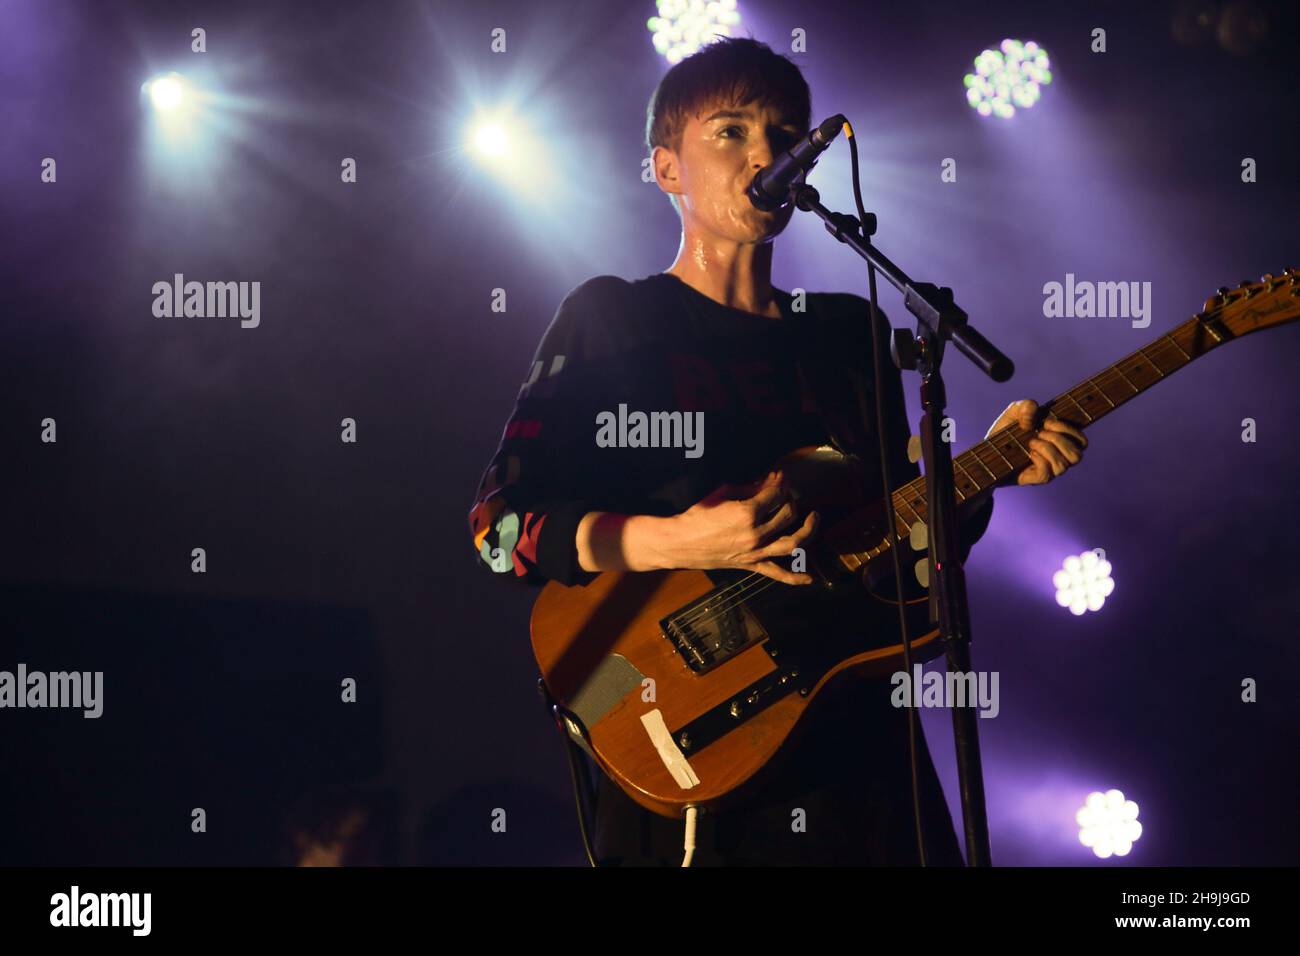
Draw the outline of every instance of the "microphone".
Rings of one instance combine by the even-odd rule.
[[[816,128],[792,148],[779,156],[769,165],[756,174],[747,190],[747,196],[755,207],[763,211],[772,211],[786,204],[790,199],[790,190],[795,180],[814,166],[818,157],[830,144],[846,123],[846,118],[841,114],[837,114]]]

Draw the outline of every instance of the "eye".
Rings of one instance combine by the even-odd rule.
[[[735,138],[726,135],[731,131],[736,131],[737,134],[743,136],[743,128],[733,124],[722,128],[719,132],[719,135],[729,138]]]

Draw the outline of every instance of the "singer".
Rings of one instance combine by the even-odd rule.
[[[771,285],[774,241],[791,219],[791,203],[760,210],[749,192],[761,170],[765,186],[799,180],[820,148],[810,148],[810,89],[795,64],[752,39],[720,39],[668,70],[649,102],[646,136],[656,180],[681,217],[677,256],[665,271],[630,281],[607,275],[587,280],[565,297],[538,347],[497,451],[485,473],[469,516],[475,550],[500,579],[533,586],[550,580],[578,586],[609,570],[742,569],[797,587],[813,581],[790,557],[818,532],[818,514],[801,514],[774,462],[796,447],[833,443],[865,460],[870,475],[879,476],[875,416],[863,422],[856,393],[884,389],[894,481],[902,484],[920,473],[905,453],[909,434],[900,375],[890,361],[885,382],[872,381],[866,300],[852,294],[828,292],[796,297]],[[701,865],[916,865],[918,857],[905,709],[892,707],[889,681],[849,679],[810,708],[806,727],[740,806],[699,816],[693,863]],[[601,865],[677,865],[682,862],[683,822],[644,810],[602,774],[595,814],[595,856]],[[599,447],[596,421],[623,406],[703,414],[709,437],[707,453],[695,458],[664,447]],[[1079,462],[1086,441],[1080,432],[1051,417],[1038,422],[1035,402],[1010,405],[989,431],[1013,422],[1039,429],[1030,444],[1032,463],[1005,484],[1043,484]],[[923,735],[918,742],[920,814],[929,864],[961,865],[963,856]],[[967,502],[963,515],[963,559],[991,519],[992,493]],[[798,176],[779,158],[794,149]]]

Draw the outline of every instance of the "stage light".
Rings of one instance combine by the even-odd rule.
[[[196,63],[184,73],[162,70],[142,83],[139,90],[140,130],[144,167],[151,189],[165,193],[171,190],[183,191],[192,198],[200,190],[199,183],[212,184],[211,193],[218,192],[219,168],[229,155],[226,145],[243,130],[243,113],[251,112],[250,102],[219,93],[221,86],[210,65]]]
[[[151,101],[157,109],[164,111],[172,111],[179,107],[183,97],[183,88],[179,79],[168,75],[152,82],[150,91]]]
[[[169,145],[169,149],[188,148],[195,144],[197,134],[205,119],[206,108],[211,102],[211,97],[190,78],[173,71],[156,75],[142,84],[140,89],[142,106],[149,115],[152,126]]]
[[[974,60],[975,72],[966,74],[963,81],[966,87],[968,103],[983,116],[995,115],[1005,119],[1014,116],[1017,107],[1028,110],[1041,98],[1041,87],[1050,84],[1052,77],[1048,55],[1036,42],[1004,39],[999,50],[986,49]]]
[[[186,101],[186,82],[180,74],[172,72],[155,78],[145,83],[145,89],[154,108],[163,113],[176,113]]]
[[[478,152],[487,157],[495,157],[504,155],[508,150],[509,144],[507,135],[504,129],[500,124],[493,122],[483,122],[477,126],[473,134],[474,147]]]
[[[1114,581],[1110,578],[1111,564],[1093,550],[1077,556],[1070,556],[1065,559],[1061,570],[1054,573],[1053,582],[1056,588],[1056,602],[1062,607],[1068,607],[1073,614],[1081,615],[1087,611],[1097,611],[1103,606],[1105,599],[1114,591]]]
[[[522,169],[529,149],[536,151],[538,146],[526,123],[507,108],[477,111],[467,128],[464,141],[467,151],[482,165],[489,168],[498,175],[510,178]],[[534,154],[533,163],[538,158]]]
[[[1138,822],[1139,808],[1133,800],[1126,800],[1122,792],[1113,788],[1104,793],[1094,791],[1089,795],[1085,804],[1076,814],[1076,820],[1080,828],[1079,837],[1081,843],[1092,850],[1097,857],[1105,859],[1113,855],[1126,856],[1142,832],[1142,825]]]
[[[652,33],[652,41],[657,51],[673,64],[694,53],[715,36],[731,36],[731,31],[741,20],[734,0],[656,0],[658,15],[648,19],[647,26]]]
[[[550,188],[545,171],[554,167],[553,152],[534,131],[534,124],[527,121],[524,114],[509,106],[499,107],[477,111],[465,130],[464,141],[465,152],[498,180],[507,184],[518,194],[538,197]]]

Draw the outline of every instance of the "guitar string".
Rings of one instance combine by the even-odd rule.
[[[681,618],[684,623],[693,624],[715,619],[750,601],[759,593],[780,582],[757,573],[752,573],[718,592],[714,599],[727,599],[722,606],[716,608],[704,607]],[[1174,334],[1182,330],[1180,326],[1146,346],[1139,348],[1135,353],[1147,359],[1161,377],[1120,400],[1126,401],[1185,365],[1193,359],[1174,338]],[[1111,410],[1119,406],[1105,392],[1104,380],[1109,384],[1110,380],[1121,381],[1133,388],[1132,382],[1123,374],[1121,366],[1133,356],[1126,357],[1092,378],[1062,394],[1056,401],[1069,400],[1094,421],[1101,416],[1091,416],[1072,393],[1092,385],[1111,405]],[[1173,344],[1185,357],[1180,364],[1166,373],[1145,353],[1149,350]],[[1016,427],[1012,425],[971,447],[968,452],[958,457],[957,461],[969,454],[988,470],[978,453],[982,445],[993,445],[996,439]],[[923,476],[895,490],[896,495],[915,483],[924,482]]]
[[[718,591],[713,597],[713,601],[722,600],[723,604],[716,607],[707,605],[682,617],[681,622],[688,624],[694,624],[713,620],[733,610],[740,605],[748,602],[759,593],[765,590],[773,584],[782,583],[759,573],[753,573]],[[895,490],[895,495],[904,495],[904,500],[911,497],[913,492],[908,490],[914,483],[919,484],[925,479],[919,478]],[[1011,432],[1016,426],[1011,424],[985,441],[991,443],[1005,433]],[[913,506],[907,505],[908,509],[917,513]],[[969,451],[973,454],[979,445]],[[888,536],[882,536],[882,542]]]
[[[724,603],[717,607],[705,606],[682,617],[681,622],[688,624],[696,624],[706,621],[711,621],[750,601],[759,593],[766,590],[774,584],[783,583],[758,573],[752,573],[714,594],[714,600],[722,599]],[[907,492],[905,499],[912,494],[906,490],[914,483],[910,482],[895,491],[895,496]],[[1013,424],[997,433],[994,438],[1015,429]],[[915,513],[916,509],[909,505],[909,509]],[[883,543],[888,536],[882,536]],[[917,483],[924,479],[916,479]],[[993,438],[986,440],[991,442]]]
[[[1092,378],[1064,393],[1050,404],[1054,406],[1061,400],[1069,400],[1091,420],[1084,425],[1090,424],[1119,406],[1106,392],[1106,384],[1121,380],[1135,391],[1130,395],[1121,397],[1120,401],[1125,402],[1163,379],[1221,343],[1217,341],[1195,355],[1185,350],[1175,337],[1186,329],[1200,328],[1200,324],[1189,324],[1185,323],[1126,357]],[[753,573],[718,592],[715,598],[733,598],[730,602],[711,610],[707,606],[683,617],[683,621],[690,623],[714,619],[732,610],[778,582],[763,575]],[[1156,370],[1159,377],[1140,389],[1136,388],[1131,380],[1122,371],[1123,364],[1132,358],[1134,354],[1141,356]],[[1087,388],[1091,385],[1112,407],[1096,416],[1091,415],[1073,393]],[[1172,345],[1183,356],[1167,373],[1146,353]],[[1005,433],[1012,432],[1016,426],[1012,425],[975,445],[957,459],[957,464],[967,453],[983,467],[993,473],[980,457],[979,451],[983,445],[990,445],[998,455],[1006,459],[996,448],[995,440]],[[896,489],[896,494],[924,481],[924,476]],[[1206,311],[1206,316],[1223,311],[1220,306]],[[1026,451],[1020,444],[1017,435],[1012,435],[1021,450]],[[916,513],[916,509],[908,505],[909,509]],[[1135,366],[1134,375],[1139,370]],[[1194,348],[1195,342],[1189,342]]]
[[[758,573],[751,573],[714,594],[713,600],[724,600],[723,605],[716,607],[706,606],[681,617],[683,623],[692,624],[718,617],[747,602],[758,593],[777,583],[783,583]],[[1006,427],[959,457],[958,461],[969,453],[978,460],[975,451],[983,444],[991,444],[1004,434],[1013,432],[1017,427],[1013,424]],[[906,502],[914,493],[913,485],[924,484],[924,476],[897,488],[894,493]],[[909,503],[906,508],[920,514]],[[885,541],[887,536],[882,536],[881,541]]]
[[[725,599],[737,597],[742,593],[758,593],[753,589],[762,582],[769,582],[759,589],[764,591],[769,584],[782,583],[759,573],[751,573],[713,594],[713,600],[724,599],[724,604],[718,608],[705,607],[683,616],[681,620],[686,623],[694,623],[706,618],[712,618],[727,612],[739,604],[741,600],[734,600],[730,603],[725,603]],[[912,485],[924,483],[923,476],[895,489],[895,496],[902,495],[905,501],[913,495]],[[985,441],[990,443],[998,437],[1015,429],[1016,425],[1009,425]],[[973,454],[978,446],[971,448],[968,453]],[[915,513],[916,509],[909,505],[907,507]],[[886,536],[882,536],[882,542]]]

